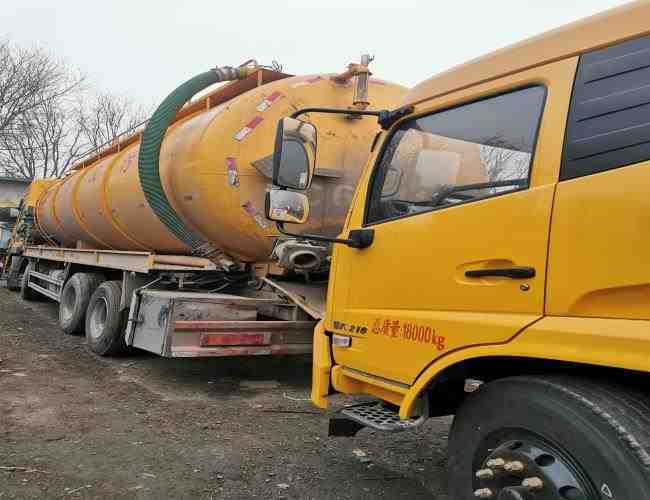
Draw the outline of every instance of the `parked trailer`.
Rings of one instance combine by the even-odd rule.
[[[373,104],[382,108],[395,105],[405,93],[404,87],[370,77],[367,55],[360,64],[351,64],[343,74],[294,77],[256,64],[216,68],[187,81],[165,99],[143,129],[112,141],[75,165],[69,174],[42,187],[37,180],[24,204],[24,229],[16,233],[11,258],[11,284],[20,286],[22,299],[33,300],[44,296],[59,303],[59,324],[66,334],[85,333],[89,347],[98,355],[115,355],[136,347],[166,357],[309,354],[314,325],[324,313],[330,246],[309,244],[281,234],[263,217],[264,193],[270,187],[276,122],[306,104],[348,105],[348,114],[318,122],[330,132],[318,149],[322,165],[310,190],[316,201],[310,228],[335,235],[341,227],[363,164],[379,128],[373,120],[361,119],[354,112]],[[295,154],[313,155],[317,152],[306,127],[290,131]],[[189,103],[190,97],[218,82],[228,82],[202,98]]]
[[[211,272],[217,267],[208,259],[183,256],[158,255],[145,252],[67,249],[39,246],[27,248],[23,255],[29,262],[22,281],[21,296],[30,301],[42,295],[59,302],[59,322],[64,331],[71,334],[85,331],[89,347],[99,355],[117,354],[133,347],[167,357],[225,356],[283,354],[303,354],[311,352],[311,340],[317,312],[312,309],[307,313],[286,294],[275,290],[271,279],[239,289],[247,295],[193,292],[191,280]],[[163,284],[185,280],[183,287],[170,290],[159,289]],[[315,286],[311,289],[324,295],[323,287]],[[95,287],[93,295],[87,295]]]

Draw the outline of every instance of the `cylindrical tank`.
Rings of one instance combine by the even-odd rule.
[[[352,104],[354,89],[352,82],[338,84],[327,75],[312,75],[286,78],[254,88],[214,108],[201,111],[175,123],[167,130],[160,154],[160,174],[163,187],[170,202],[185,224],[215,246],[243,261],[268,261],[277,230],[264,216],[264,195],[269,186],[276,125],[279,119],[305,107],[348,107]],[[140,186],[138,171],[139,141],[63,178],[44,193],[37,205],[37,221],[41,230],[64,246],[124,250],[143,250],[166,254],[189,254],[191,249],[175,237],[157,217],[149,206]],[[352,119],[343,115],[310,114],[301,116],[318,127],[317,172],[310,191],[311,210],[310,221],[299,230],[330,235],[337,234],[342,224],[361,170],[367,159],[371,143],[379,129],[375,117]],[[406,92],[405,87],[372,78],[368,86],[372,109],[394,108]]]

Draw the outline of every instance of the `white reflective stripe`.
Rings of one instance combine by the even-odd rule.
[[[332,337],[333,344],[338,347],[350,347],[351,343],[351,337],[347,336],[340,335],[334,334]]]

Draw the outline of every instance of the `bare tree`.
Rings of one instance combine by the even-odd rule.
[[[129,99],[106,93],[99,93],[92,97],[85,105],[81,124],[87,144],[93,149],[109,143],[122,133],[133,129],[146,120],[148,113],[144,108],[136,106]]]
[[[528,176],[529,163],[531,155],[526,152],[518,150],[518,148],[499,136],[495,136],[487,139],[481,146],[481,160],[486,169],[490,181],[524,178]]]
[[[59,177],[89,152],[103,145],[111,143],[119,134],[132,128],[144,121],[145,111],[126,99],[106,94],[90,95],[79,93],[43,101],[35,107],[17,118],[10,134],[0,137],[0,169],[5,175],[24,178],[47,177]]]
[[[144,109],[137,107],[128,99],[107,94],[94,94],[87,92],[82,77],[67,65],[57,61],[40,49],[17,49],[7,42],[0,42],[0,175],[31,179],[38,177],[57,177],[62,175],[88,152],[115,139],[120,133],[133,127],[144,120],[146,113]]]
[[[0,174],[23,178],[60,175],[78,155],[81,144],[81,134],[77,131],[78,113],[77,97],[83,89],[84,77],[40,48],[17,48],[7,41],[0,41]]]
[[[81,155],[85,148],[82,129],[79,125],[81,111],[78,104],[74,104],[57,99],[43,100],[38,105],[16,118],[12,134],[0,139],[0,160],[5,175],[21,178],[57,177],[63,174]]]
[[[80,85],[82,78],[71,78],[63,63],[55,60],[48,54],[40,49],[34,49],[16,48],[6,41],[0,41],[0,135],[13,134],[12,127],[17,118],[44,102],[65,95]]]

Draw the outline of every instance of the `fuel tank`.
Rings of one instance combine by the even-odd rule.
[[[176,122],[167,130],[160,154],[160,176],[165,193],[174,209],[186,225],[225,253],[245,262],[269,261],[277,231],[264,214],[265,192],[271,185],[272,156],[277,122],[281,118],[305,107],[351,107],[354,89],[352,82],[338,83],[326,74],[285,78],[253,88],[215,107],[198,111]],[[152,251],[163,254],[189,254],[192,250],[173,235],[151,209],[141,189],[138,168],[139,141],[134,141],[122,149],[72,172],[47,189],[38,201],[36,211],[38,227],[47,239],[62,246],[103,249]],[[360,174],[379,128],[375,117],[353,118],[348,116],[311,113],[300,117],[315,124],[318,130],[317,170],[310,192],[311,209],[309,223],[299,227],[300,232],[313,232],[335,236],[341,228]],[[395,108],[407,92],[403,86],[372,78],[367,85],[371,109]]]

